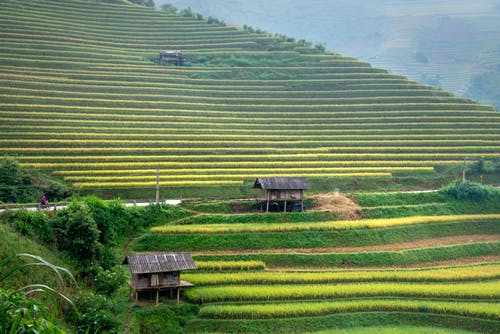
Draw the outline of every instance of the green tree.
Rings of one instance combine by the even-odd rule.
[[[13,203],[38,201],[40,197],[44,194],[50,199],[60,199],[68,197],[70,194],[68,187],[63,184],[51,179],[50,177],[37,171],[23,169],[15,159],[5,157],[0,164],[0,201]]]
[[[101,248],[102,246],[99,241],[99,232],[97,225],[88,209],[86,205],[75,201],[68,207],[68,220],[64,236],[64,248],[68,253],[77,263],[80,269],[84,272],[88,273],[93,265],[96,264],[101,254]]]
[[[6,202],[22,202],[31,200],[30,191],[33,185],[31,180],[28,176],[24,174],[18,163],[14,159],[8,158],[4,158],[0,166],[0,200]]]
[[[161,5],[160,9],[163,11],[173,14],[176,14],[178,10],[174,5],[166,3],[166,4]]]
[[[128,0],[139,5],[141,5],[147,7],[154,8],[155,6],[154,1],[152,0]]]
[[[185,17],[193,17],[194,15],[194,14],[191,8],[189,7],[186,8],[180,11],[180,14]]]

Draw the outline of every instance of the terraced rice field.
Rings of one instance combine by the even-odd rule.
[[[38,0],[27,2],[8,0],[0,2],[0,154],[16,157],[24,166],[49,170],[86,190],[149,187],[156,181],[156,169],[161,169],[161,184],[167,186],[242,185],[243,181],[259,176],[299,175],[314,178],[387,178],[397,172],[431,172],[435,165],[461,163],[464,157],[495,157],[499,155],[500,117],[493,108],[431,88],[350,58],[331,53],[325,54],[263,34],[256,34],[143,8],[121,4],[73,1]],[[160,49],[182,50],[186,66],[165,66],[156,63]]]
[[[349,221],[331,220],[331,214],[318,212],[261,214],[257,213],[235,214],[210,213],[210,202],[202,205],[193,204],[187,208],[203,212],[154,228],[133,243],[134,251],[166,251],[182,249],[193,253],[198,270],[182,273],[182,279],[194,283],[195,287],[183,292],[187,301],[201,305],[198,317],[187,324],[186,333],[310,333],[322,331],[354,333],[375,330],[385,333],[397,331],[436,333],[445,329],[497,334],[500,323],[500,216],[494,213],[433,216],[417,216]],[[393,201],[389,209],[395,211],[412,207],[448,205],[446,198],[436,194],[413,194],[397,195],[363,194],[358,197],[365,210],[372,215],[382,202]],[[494,207],[484,212],[497,212]],[[211,204],[220,210],[221,205]],[[406,327],[417,326],[419,330]]]

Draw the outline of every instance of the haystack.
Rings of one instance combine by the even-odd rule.
[[[351,220],[360,219],[361,215],[362,208],[351,200],[351,199],[339,193],[328,193],[324,194],[319,194],[312,196],[313,209],[320,211],[326,211],[335,213],[339,214],[342,218]]]

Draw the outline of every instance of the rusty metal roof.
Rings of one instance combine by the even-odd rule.
[[[310,187],[307,177],[260,177],[262,178],[257,178],[254,184],[254,188],[258,188],[270,190],[294,190],[309,189]]]
[[[153,254],[147,253],[141,254],[129,254],[124,261],[124,264],[129,264],[130,270],[132,274],[157,273],[170,272],[183,270],[196,269],[193,259],[189,253],[157,253]]]

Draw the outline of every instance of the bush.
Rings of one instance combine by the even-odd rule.
[[[0,165],[0,201],[9,203],[32,202],[37,202],[43,194],[51,200],[58,200],[70,196],[70,189],[64,185],[37,171],[22,169],[17,161],[9,158],[4,158]]]
[[[441,189],[440,192],[459,200],[466,200],[481,201],[494,196],[498,195],[498,190],[490,186],[484,186],[480,184],[468,181],[464,182],[457,180],[457,181]]]
[[[124,272],[122,268],[117,266],[111,270],[107,270],[99,269],[95,279],[95,289],[98,293],[109,297],[115,293],[126,281],[126,277]]]
[[[95,265],[101,254],[101,245],[99,242],[99,230],[87,207],[74,200],[68,209],[69,218],[65,232],[64,250],[68,252],[71,257],[75,260],[78,265],[80,270],[87,272],[94,263]]]
[[[33,334],[37,333],[58,334],[62,334],[66,332],[59,328],[51,321],[52,316],[45,306],[41,303],[30,298],[21,292],[5,290],[0,289],[0,333],[20,333]]]
[[[48,217],[42,212],[30,212],[24,209],[20,209],[22,210],[10,211],[4,214],[3,218],[7,222],[11,224],[16,231],[24,235],[35,238],[39,241],[47,245],[51,244],[54,240],[54,236]]]
[[[75,306],[81,313],[81,317],[79,318],[74,314],[73,310],[68,309],[66,313],[67,320],[74,325],[73,332],[78,334],[107,333],[118,333],[119,323],[114,318],[114,313],[116,313],[116,306],[104,296],[100,295],[86,294],[87,295],[82,295],[75,299]]]

